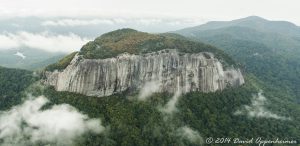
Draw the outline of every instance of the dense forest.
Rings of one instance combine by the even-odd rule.
[[[20,97],[24,96],[24,92],[21,91],[23,91],[30,85],[36,81],[37,81],[38,77],[33,74],[33,72],[24,70],[16,69],[11,69],[0,67],[0,110],[3,110],[8,108],[14,105],[19,104],[22,100]]]
[[[140,101],[136,100],[138,95],[133,93],[120,94],[102,98],[87,97],[82,95],[65,92],[56,92],[53,88],[48,88],[42,93],[50,99],[52,104],[68,103],[94,118],[100,117],[106,127],[110,127],[110,130],[104,135],[86,135],[87,138],[78,141],[78,145],[117,145],[128,146],[135,145],[144,146],[154,145],[152,146],[163,145],[167,146],[172,145],[200,145],[205,143],[205,139],[209,137],[236,137],[242,139],[246,139],[252,137],[261,137],[271,139],[277,137],[283,137],[289,139],[300,139],[299,117],[296,117],[300,111],[299,107],[295,108],[295,105],[284,105],[274,102],[268,106],[273,112],[288,117],[292,117],[292,120],[281,120],[270,118],[262,118],[233,115],[237,110],[245,105],[251,105],[252,95],[258,92],[257,86],[262,85],[254,85],[248,82],[254,82],[255,78],[249,78],[247,84],[241,87],[235,88],[229,88],[223,91],[219,91],[215,93],[207,93],[195,92],[183,95],[179,99],[177,106],[177,111],[170,115],[160,112],[159,107],[165,105],[170,99],[173,96],[167,93],[156,94],[152,95],[150,99],[146,101]],[[182,127],[189,127],[194,130],[198,131],[202,138],[197,141],[190,141],[183,136],[176,133]],[[275,98],[269,96],[277,96],[269,94],[268,98]]]
[[[299,42],[300,31],[299,27],[289,22],[283,21],[271,21],[255,16],[252,16],[244,18],[230,21],[223,21],[209,22],[205,24],[177,31],[176,32],[196,41],[204,42],[215,46],[224,51],[243,66],[245,71],[253,74],[267,85],[271,92],[278,92],[283,94],[283,97],[288,97],[295,102],[299,103],[300,91],[300,65],[299,61],[300,57],[300,40]],[[281,100],[285,100],[287,98],[281,98]]]
[[[103,145],[107,146],[112,145],[130,146],[134,145],[145,146],[154,146],[161,145],[163,146],[176,145],[182,146],[186,145],[193,146],[205,144],[205,139],[209,137],[227,137],[245,139],[253,137],[273,138],[278,137],[282,137],[295,140],[300,138],[299,117],[300,108],[294,104],[283,104],[276,101],[277,94],[268,92],[264,94],[270,102],[266,107],[276,114],[291,118],[291,120],[283,120],[271,118],[257,117],[250,117],[246,115],[236,115],[235,112],[246,105],[251,105],[252,95],[257,94],[259,89],[263,89],[265,85],[252,75],[247,76],[245,85],[235,88],[229,88],[223,91],[218,91],[214,93],[209,93],[193,92],[181,96],[176,106],[176,111],[171,114],[161,112],[160,107],[164,106],[171,99],[173,95],[168,93],[159,93],[153,94],[147,101],[141,101],[137,100],[138,93],[130,91],[107,97],[98,98],[94,97],[89,97],[78,94],[66,92],[57,92],[51,87],[43,87],[32,84],[30,87],[28,83],[33,83],[36,79],[31,72],[21,70],[7,69],[2,68],[1,77],[6,79],[1,80],[0,84],[5,86],[6,90],[1,92],[1,96],[12,97],[11,100],[1,100],[1,107],[2,110],[20,102],[20,97],[25,97],[25,91],[31,93],[35,96],[44,95],[51,101],[45,108],[46,110],[48,106],[68,103],[92,118],[100,118],[106,129],[104,133],[98,134],[88,133],[76,139],[74,145],[82,146],[83,145]],[[191,140],[187,136],[182,134],[184,129],[192,132],[195,138]],[[38,145],[44,145],[50,143],[39,143]],[[29,88],[25,89],[28,85]]]
[[[126,53],[135,54],[137,55],[159,51],[165,49],[175,49],[180,52],[185,53],[189,53],[210,52],[214,53],[215,57],[222,61],[224,66],[236,66],[237,64],[226,54],[222,51],[213,46],[199,42],[196,42],[179,35],[166,33],[164,34],[153,34],[142,32],[136,30],[130,29],[122,29],[114,31],[102,35],[94,40],[89,42],[83,46],[79,52],[75,52],[68,55],[57,62],[53,64],[46,67],[47,71],[61,70],[66,68],[76,54],[77,53],[82,57],[86,59],[102,59],[114,57],[126,52]]]
[[[298,56],[294,57],[290,55],[280,53],[275,51],[271,48],[263,44],[255,42],[245,40],[233,39],[227,36],[220,35],[212,38],[201,39],[222,48],[226,52],[232,56],[236,61],[240,62],[246,72],[252,73],[271,88],[272,88],[273,93],[279,90],[285,94],[293,97],[296,103],[296,98],[300,96],[300,76],[299,78],[300,70],[300,65],[298,61]],[[273,90],[274,88],[277,90]]]
[[[88,43],[82,47],[79,54],[88,59],[98,59],[109,58],[114,57],[122,53],[126,52],[132,54],[140,54],[154,52],[164,49],[176,49],[180,52],[189,53],[206,52],[210,52],[214,53],[217,58],[222,59],[226,62],[230,64],[234,64],[231,58],[222,51],[213,46],[199,42],[192,41],[179,36],[174,34],[173,35],[163,34],[153,34],[142,32],[136,30],[130,29],[122,29],[114,31],[105,34]]]

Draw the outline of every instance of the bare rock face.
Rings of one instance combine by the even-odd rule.
[[[130,89],[138,89],[148,82],[155,82],[159,88],[158,92],[168,92],[175,93],[178,89],[183,93],[194,91],[211,92],[218,90],[222,90],[228,86],[238,86],[244,84],[244,79],[239,69],[233,69],[224,70],[219,60],[215,58],[212,53],[205,52],[194,54],[184,53],[180,53],[174,49],[167,49],[161,51],[140,55],[135,55],[124,53],[114,58],[102,59],[85,59],[79,55],[75,56],[68,67],[62,71],[46,72],[46,78],[45,83],[54,86],[57,91],[66,91],[79,93],[90,96],[96,96],[100,97],[110,95]]]

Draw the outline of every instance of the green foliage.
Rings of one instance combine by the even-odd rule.
[[[58,61],[57,63],[53,64],[50,65],[45,68],[46,72],[47,71],[62,70],[66,68],[70,63],[74,57],[78,52],[74,52],[70,54]]]
[[[72,105],[93,118],[101,118],[104,126],[110,129],[104,134],[97,135],[89,134],[85,135],[84,138],[78,139],[77,145],[113,145],[128,146],[137,145],[141,146],[174,145],[200,145],[194,144],[184,139],[176,134],[178,127],[187,126],[198,131],[205,140],[208,137],[228,137],[245,139],[254,137],[255,138],[260,136],[264,138],[283,138],[300,139],[300,134],[298,125],[300,120],[297,116],[300,109],[295,107],[295,103],[287,106],[277,102],[272,102],[271,110],[279,114],[286,115],[294,119],[291,121],[286,121],[262,118],[249,118],[246,116],[235,116],[233,113],[245,105],[251,104],[252,94],[257,93],[257,89],[265,86],[254,80],[256,80],[252,75],[247,79],[247,84],[237,88],[229,88],[223,91],[219,91],[211,93],[194,92],[181,96],[177,105],[178,111],[171,115],[167,115],[159,111],[159,107],[165,105],[170,99],[173,96],[167,93],[154,94],[146,101],[141,102],[136,100],[138,95],[134,93],[122,93],[107,97],[95,98],[67,92],[57,92],[51,88],[47,88],[43,94],[47,96],[53,104],[58,104],[67,103]],[[272,94],[268,94],[268,98],[274,98]],[[281,108],[283,108],[290,111],[282,111]]]
[[[180,108],[181,109],[180,116],[184,122],[188,125],[192,125],[194,129],[198,129],[207,137],[237,137],[241,139],[245,139],[253,137],[263,137],[268,139],[272,139],[276,137],[284,138],[288,138],[299,139],[300,133],[295,131],[294,128],[300,129],[296,125],[300,123],[297,121],[288,121],[277,120],[269,118],[248,118],[244,116],[234,116],[233,113],[240,107],[251,104],[250,100],[251,98],[251,91],[243,89],[229,89],[222,92],[218,92],[213,94],[193,93],[188,94],[183,98],[181,99]],[[286,114],[286,113],[277,111],[273,108],[272,112],[276,112],[282,114]],[[274,106],[283,106],[273,102]],[[296,114],[292,115],[288,115],[293,117],[298,115]],[[292,106],[286,109],[292,110]],[[295,110],[292,111],[299,111],[299,109]]]
[[[68,103],[77,108],[81,111],[88,114],[91,118],[102,118],[103,123],[106,127],[110,127],[110,130],[106,138],[103,138],[103,135],[97,135],[95,136],[87,135],[88,138],[81,141],[79,145],[87,145],[89,142],[93,145],[98,143],[103,145],[103,141],[110,141],[110,145],[117,145],[126,146],[137,145],[141,146],[146,145],[169,145],[173,143],[174,138],[170,139],[162,139],[165,137],[160,137],[161,134],[166,136],[168,136],[165,130],[167,126],[162,117],[162,114],[158,111],[156,107],[161,104],[165,103],[165,97],[171,97],[167,94],[158,94],[154,97],[148,102],[138,102],[135,100],[128,99],[134,97],[127,97],[123,94],[100,98],[91,97],[83,96],[83,95],[65,92],[57,92],[53,89],[47,89],[44,93],[50,100],[54,104]],[[152,133],[155,128],[159,128],[158,135]]]
[[[24,70],[15,69],[11,69],[0,67],[0,110],[6,109],[21,102],[21,98],[23,95],[22,91],[23,91],[31,84],[37,80],[37,77],[34,77],[33,72]]]
[[[300,62],[298,61],[300,58],[287,55],[283,55],[282,53],[274,51],[274,50],[262,44],[256,42],[234,39],[221,35],[213,38],[209,38],[205,39],[207,42],[223,48],[225,52],[226,52],[242,65],[246,72],[252,73],[260,80],[264,82],[268,85],[268,89],[274,92],[278,91],[295,98],[300,96],[300,80],[299,76],[300,72]]]
[[[132,54],[141,54],[153,52],[165,49],[176,49],[180,52],[188,53],[209,52],[214,53],[216,57],[224,61],[230,65],[234,65],[234,61],[223,52],[212,46],[198,42],[191,41],[187,39],[182,36],[174,34],[152,34],[141,32],[135,30],[129,29],[120,29],[122,30],[117,30],[103,35],[95,39],[94,41],[90,42],[83,46],[79,54],[88,59],[101,59],[114,57],[122,53],[126,52]]]
[[[210,137],[234,137],[242,138],[257,137],[261,136],[265,138],[286,138],[300,140],[300,127],[298,126],[300,121],[300,109],[298,105],[293,103],[276,99],[282,94],[275,92],[266,92],[265,94],[272,104],[267,107],[274,113],[292,118],[292,120],[286,120],[286,121],[262,118],[250,118],[246,116],[235,116],[233,113],[245,105],[251,104],[252,94],[257,93],[257,89],[265,89],[265,84],[252,75],[246,76],[246,84],[240,87],[227,89],[213,93],[194,92],[183,95],[179,99],[177,106],[178,110],[172,115],[168,115],[161,112],[158,108],[165,105],[171,98],[173,94],[163,93],[159,93],[152,95],[147,101],[138,101],[136,93],[125,92],[107,97],[90,97],[78,94],[66,92],[57,92],[51,87],[35,90],[30,90],[34,96],[45,95],[51,102],[47,106],[66,103],[75,107],[80,111],[92,118],[101,118],[103,124],[106,128],[105,133],[97,134],[87,133],[75,140],[75,145],[96,145],[115,146],[113,145],[128,146],[136,145],[143,146],[154,146],[161,145],[165,146],[174,145],[184,146],[187,145],[191,146],[198,145],[187,140],[178,135],[177,131],[180,127],[187,126],[199,132],[203,139]],[[16,104],[19,104],[24,96],[23,91],[37,79],[32,76],[32,72],[21,70],[0,68],[0,85],[6,88],[1,93],[1,95],[10,95],[2,99],[0,104],[1,110],[5,110]],[[8,100],[8,97],[13,97]]]
[[[300,92],[300,76],[299,78],[300,70],[300,38],[300,30],[297,26],[287,22],[270,21],[257,17],[247,17],[247,18],[225,22],[212,22],[202,25],[177,31],[177,33],[182,34],[194,40],[212,44],[223,50],[243,66],[246,72],[254,74],[258,79],[266,83],[270,92],[280,92],[286,94],[289,99],[293,98],[294,102],[299,102]]]
[[[176,34],[169,33],[159,34],[152,34],[141,32],[131,29],[121,29],[104,34],[93,41],[89,42],[82,47],[78,55],[82,55],[85,59],[102,59],[114,57],[122,53],[139,54],[154,52],[165,49],[175,49],[180,52],[187,53],[212,52],[216,58],[220,59],[224,66],[236,66],[235,62],[227,55],[222,51],[213,46],[209,45],[199,42],[195,42],[188,39],[180,35]],[[56,63],[50,65],[45,68],[46,71],[62,70],[67,67],[77,52],[75,52],[65,57]]]

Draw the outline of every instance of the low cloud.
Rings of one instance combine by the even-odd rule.
[[[177,135],[183,139],[185,139],[192,143],[197,144],[203,144],[203,139],[199,133],[199,132],[194,130],[187,126],[183,126],[185,127],[179,127],[181,128],[177,129]]]
[[[0,34],[0,50],[7,49],[26,47],[39,49],[51,52],[63,52],[68,53],[79,50],[82,46],[90,40],[86,38],[82,38],[79,36],[75,34],[71,33],[67,35],[53,34],[52,34],[48,32],[35,33],[31,33],[23,31],[15,33],[4,33]]]
[[[136,19],[135,22],[136,24],[148,26],[146,25],[154,25],[162,23],[166,22],[165,21],[161,19],[153,19],[155,18],[149,19],[150,18],[146,19],[145,18],[141,19]]]
[[[45,26],[79,26],[94,25],[98,25],[102,24],[107,25],[111,25],[115,24],[115,22],[109,19],[93,19],[89,20],[79,19],[62,19],[60,20],[56,20],[52,21],[50,20],[42,22],[42,25]]]
[[[149,97],[156,92],[158,92],[160,90],[161,84],[159,81],[149,81],[151,82],[146,82],[141,89],[138,97],[138,100],[143,101],[147,99]]]
[[[23,59],[27,58],[26,57],[23,53],[19,52],[18,52],[13,55],[15,55],[22,58]]]
[[[271,118],[281,120],[290,120],[290,118],[289,118],[272,113],[272,112],[265,108],[266,101],[267,101],[266,97],[262,95],[262,91],[261,90],[258,94],[253,96],[251,105],[244,105],[244,107],[242,109],[238,110],[233,114],[236,115],[247,115],[248,117],[263,118]]]
[[[169,114],[171,114],[177,111],[176,105],[177,105],[180,95],[181,97],[181,92],[179,91],[177,91],[173,96],[167,103],[164,107],[160,107],[159,110],[164,113]]]
[[[49,102],[45,97],[41,96],[35,99],[31,99],[26,101],[22,104],[14,107],[8,111],[0,112],[0,144],[3,145],[10,146],[15,145],[13,146],[33,145],[38,143],[43,144],[68,145],[72,145],[74,139],[88,132],[99,134],[105,130],[101,123],[100,119],[90,119],[87,115],[83,114],[78,111],[73,107],[67,104],[55,105],[50,108],[43,110],[42,109],[43,106]]]
[[[163,113],[165,113],[171,115],[175,112],[177,111],[177,110],[176,106],[180,97],[182,93],[182,89],[180,88],[184,88],[186,87],[181,87],[180,84],[180,80],[178,75],[177,80],[177,89],[174,94],[173,96],[167,103],[164,107],[159,107],[159,110]]]
[[[52,20],[46,20],[40,23],[43,26],[66,27],[86,26],[99,25],[111,26],[112,25],[130,26],[156,26],[160,25],[173,26],[192,26],[198,24],[200,20],[196,19],[176,18],[142,18],[144,17],[139,18],[135,18],[115,17],[108,18],[102,17],[104,18],[97,18],[87,19],[81,18],[83,19],[71,18],[67,18]]]

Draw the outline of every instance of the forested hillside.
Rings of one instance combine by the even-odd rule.
[[[177,31],[176,33],[182,34],[194,40],[208,43],[214,45],[228,53],[231,57],[244,66],[245,71],[252,73],[258,78],[271,88],[272,92],[278,92],[293,98],[294,102],[298,102],[300,95],[300,61],[299,63],[300,55],[300,40],[299,42],[300,27],[288,22],[280,21],[271,21],[258,17],[254,16],[231,21],[215,22],[211,22],[198,26]]]
[[[231,88],[213,93],[208,93],[194,92],[181,96],[176,106],[176,111],[170,114],[162,112],[160,108],[167,104],[173,95],[165,93],[152,95],[148,100],[144,101],[137,100],[138,94],[134,93],[122,93],[107,97],[98,98],[85,96],[77,94],[65,92],[56,92],[53,88],[48,88],[42,93],[48,97],[53,104],[68,103],[94,118],[101,118],[105,126],[110,128],[107,133],[98,135],[88,134],[84,137],[77,140],[77,145],[119,145],[126,146],[137,145],[141,146],[174,145],[186,145],[193,146],[205,144],[205,139],[209,137],[227,137],[245,139],[261,137],[267,139],[271,139],[277,137],[283,137],[295,140],[300,138],[299,127],[299,116],[300,108],[293,104],[283,105],[275,101],[277,94],[269,93],[264,93],[269,103],[264,106],[273,114],[283,116],[278,119],[266,115],[262,116],[236,115],[237,111],[247,105],[251,105],[253,101],[253,96],[257,94],[259,88],[263,88],[263,84],[258,83],[254,77],[248,77],[245,86],[235,88]],[[180,130],[185,129],[194,134],[195,139],[192,140]],[[268,113],[269,111],[260,111]]]
[[[126,146],[137,145],[141,146],[174,145],[203,145],[207,137],[236,137],[246,140],[252,137],[256,138],[260,136],[264,138],[269,139],[276,137],[284,137],[292,140],[296,140],[300,138],[299,119],[300,108],[295,104],[289,102],[276,100],[283,94],[276,92],[267,92],[263,93],[267,100],[267,104],[263,103],[262,107],[257,107],[253,106],[254,98],[260,89],[265,89],[268,87],[254,76],[249,74],[246,80],[246,84],[237,88],[231,88],[213,93],[192,92],[181,96],[175,106],[176,110],[172,113],[163,112],[161,109],[169,102],[173,95],[167,93],[153,94],[150,98],[145,101],[138,101],[138,92],[125,92],[112,96],[99,98],[83,96],[83,95],[66,92],[58,92],[50,87],[45,88],[40,86],[30,86],[36,79],[31,72],[22,70],[1,68],[1,78],[0,83],[3,88],[1,92],[1,110],[5,110],[12,106],[20,103],[22,98],[27,98],[23,91],[28,87],[27,92],[35,96],[44,95],[51,101],[45,108],[52,105],[69,104],[86,114],[92,118],[100,118],[106,128],[106,132],[99,134],[88,133],[76,139],[74,145],[119,145]],[[253,116],[249,115],[247,109],[242,108],[248,105],[259,113],[264,112],[262,116],[255,115]],[[50,144],[48,143],[39,143],[42,144]],[[233,144],[227,144],[228,146]]]
[[[37,81],[38,77],[34,76],[33,72],[24,70],[16,69],[11,69],[0,67],[0,110],[7,109],[7,108],[20,103],[24,95],[23,91],[34,82]]]

